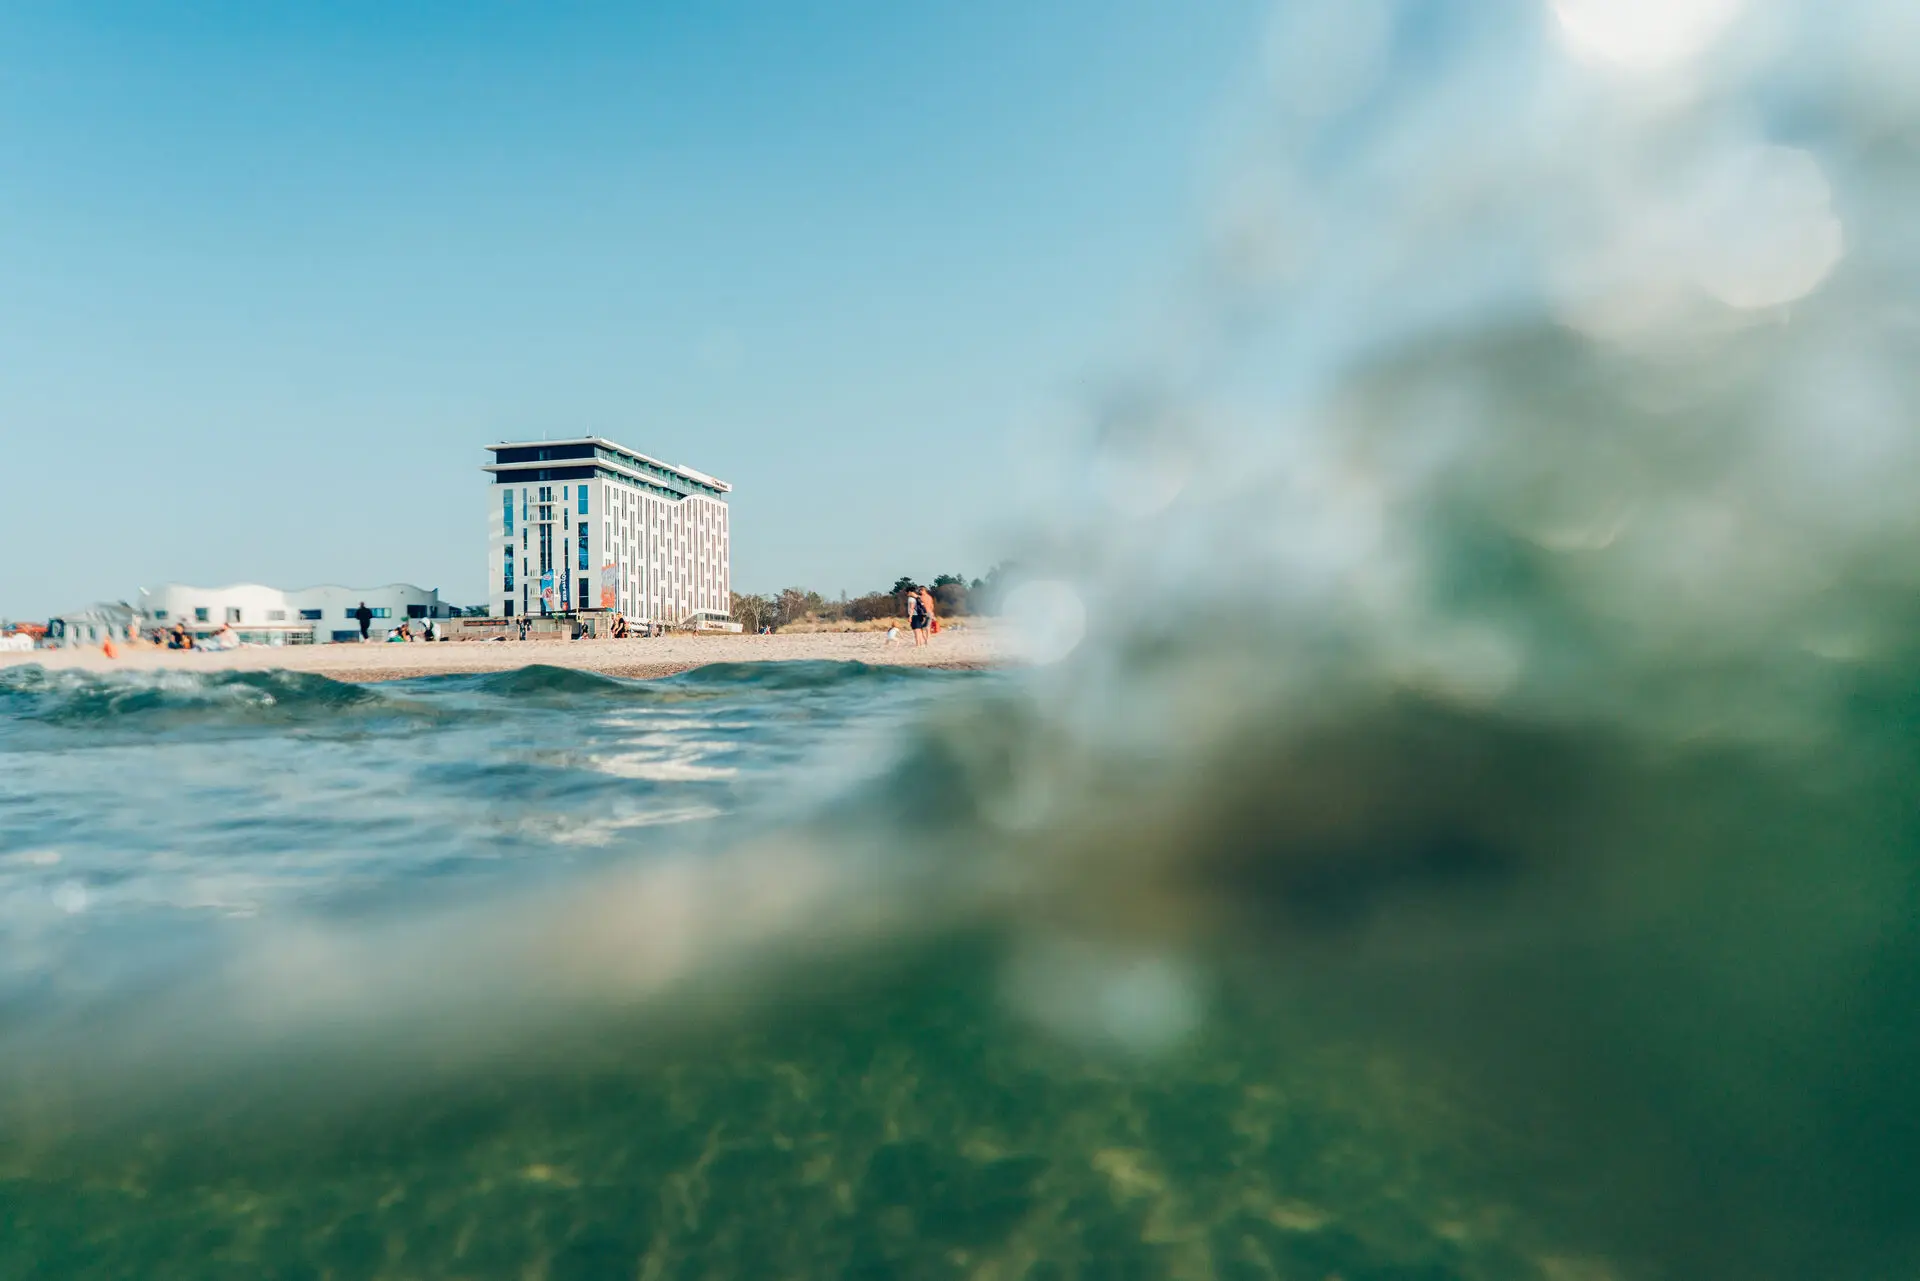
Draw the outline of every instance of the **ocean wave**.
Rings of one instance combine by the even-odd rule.
[[[375,709],[419,715],[431,713],[389,698],[367,687],[338,681],[316,674],[281,670],[196,673],[174,670],[116,672],[104,674],[52,670],[33,664],[0,670],[0,714],[9,719],[65,728],[168,728],[186,725],[283,725],[305,721],[330,723],[344,713],[365,713]]]
[[[662,680],[663,685],[678,689],[720,688],[773,691],[829,690],[858,686],[865,687],[915,683],[933,685],[944,679],[963,678],[968,674],[932,669],[868,664],[860,661],[798,660],[751,663],[731,662],[707,664]]]
[[[529,665],[511,670],[473,675],[423,677],[414,683],[429,689],[461,689],[507,699],[565,698],[575,696],[648,700],[657,697],[657,692],[647,683],[571,668],[539,664]]]
[[[932,684],[955,673],[871,665],[854,661],[810,660],[754,663],[730,662],[707,664],[665,677],[634,679],[566,667],[536,664],[501,672],[421,677],[405,682],[408,687],[441,692],[463,691],[510,699],[591,697],[642,702],[670,702],[768,692],[809,690],[830,691],[852,687],[908,683]]]

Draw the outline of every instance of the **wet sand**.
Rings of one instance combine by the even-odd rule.
[[[659,678],[712,663],[821,660],[943,668],[976,668],[1000,665],[1008,656],[989,625],[944,629],[927,648],[916,648],[905,635],[889,645],[883,632],[752,635],[680,635],[648,639],[381,643],[246,648],[230,651],[173,651],[143,646],[121,649],[118,658],[107,658],[99,648],[0,653],[0,668],[37,663],[51,670],[159,670],[208,671],[281,669],[315,673],[345,681],[380,681],[444,674],[511,670],[537,663],[632,678]]]

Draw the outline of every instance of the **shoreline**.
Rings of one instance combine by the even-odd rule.
[[[370,683],[441,675],[490,673],[544,665],[630,679],[658,679],[719,662],[857,661],[876,666],[922,667],[938,670],[978,670],[1009,665],[1008,654],[990,626],[975,625],[944,630],[929,646],[917,650],[905,636],[889,645],[882,632],[817,632],[762,635],[673,635],[648,639],[487,641],[343,644],[275,647],[262,646],[223,651],[174,651],[146,646],[124,648],[112,659],[96,647],[0,653],[0,671],[33,664],[51,671],[298,671],[354,683]]]
[[[495,673],[542,665],[625,679],[642,680],[663,679],[718,662],[750,661],[755,662],[811,661],[791,658],[761,658],[750,660],[716,659],[710,661],[614,665],[542,663],[535,657],[526,662],[495,667],[463,667],[452,669],[439,667],[343,669],[313,672],[335,680],[352,683],[377,683],[447,675]],[[905,664],[877,663],[873,666],[908,666],[941,671],[990,670],[1003,665],[997,662],[956,660]],[[821,659],[812,661],[866,661],[857,659]]]

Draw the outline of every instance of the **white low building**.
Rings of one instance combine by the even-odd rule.
[[[243,643],[275,645],[359,641],[361,632],[355,614],[363,602],[374,616],[368,634],[378,641],[401,622],[411,620],[417,630],[426,620],[452,618],[460,611],[440,601],[438,589],[423,589],[404,583],[366,589],[324,585],[289,591],[255,584],[239,584],[216,588],[199,588],[178,583],[140,591],[138,606],[145,628],[172,628],[177,624],[202,637],[230,625]]]
[[[682,627],[731,626],[729,484],[688,467],[666,464],[602,437],[503,443],[488,446],[495,459],[483,468],[495,482],[487,511],[491,530],[488,572],[491,600],[501,616],[578,612],[587,609],[617,610],[636,622]]]
[[[125,639],[141,630],[141,619],[136,609],[125,602],[99,602],[49,619],[43,644],[49,648],[87,647]]]

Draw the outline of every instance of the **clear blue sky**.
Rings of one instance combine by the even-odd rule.
[[[1008,515],[1004,484],[1030,407],[1076,394],[1184,264],[1196,237],[1205,151],[1233,85],[1255,59],[1263,6],[1247,0],[974,0],[970,3],[727,1],[705,4],[0,6],[0,616],[35,617],[158,582],[422,583],[460,602],[483,600],[487,504],[480,446],[498,439],[600,433],[733,481],[735,587],[867,591],[903,573],[982,572]]]

